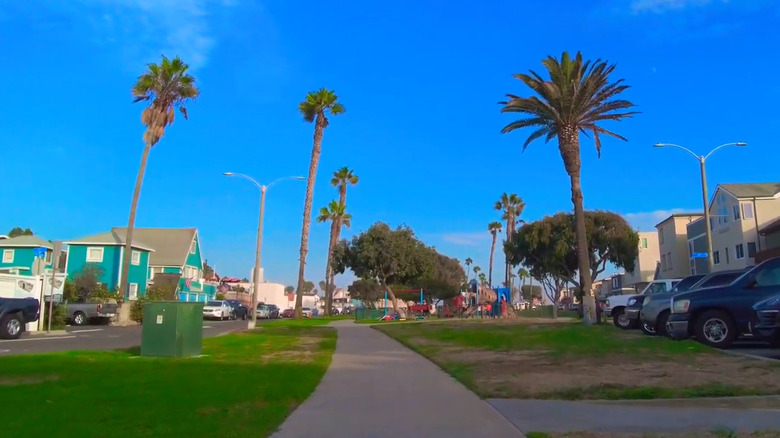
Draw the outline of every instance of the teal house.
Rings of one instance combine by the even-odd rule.
[[[41,248],[45,248],[45,257],[39,259],[38,264],[43,263],[42,269],[50,269],[52,263],[53,245],[44,239],[31,235],[24,235],[0,240],[0,273],[20,275],[36,275],[36,249]]]
[[[133,241],[147,242],[154,249],[149,256],[148,277],[148,282],[153,283],[157,275],[166,274],[178,277],[178,297],[180,301],[199,301],[204,302],[215,297],[216,291],[216,286],[205,283],[203,276],[203,260],[199,236],[196,228],[134,228]],[[124,233],[127,228],[115,228],[111,231],[118,233]]]
[[[71,278],[83,271],[86,266],[93,266],[100,269],[100,282],[113,291],[122,282],[121,273],[122,264],[125,257],[131,257],[130,271],[127,279],[129,286],[125,299],[134,300],[144,295],[146,291],[147,285],[150,255],[154,250],[139,238],[133,237],[132,254],[124,254],[125,236],[124,231],[112,231],[89,236],[65,242],[68,246],[67,253],[66,274]]]

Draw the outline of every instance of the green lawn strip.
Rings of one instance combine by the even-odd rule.
[[[137,350],[105,352],[74,351],[65,353],[0,357],[0,396],[5,398],[3,433],[13,437],[24,435],[98,437],[159,437],[164,436],[219,437],[269,436],[290,413],[312,393],[326,371],[336,344],[336,331],[330,328],[322,327],[280,325],[259,330],[204,340],[203,357],[182,359],[137,357]]]

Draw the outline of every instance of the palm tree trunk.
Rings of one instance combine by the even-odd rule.
[[[505,282],[510,288],[510,278],[509,273],[510,275],[511,269],[509,259],[509,255],[504,249],[505,257]],[[513,226],[514,218],[507,218],[507,225],[506,242],[510,241],[513,230]]]
[[[124,251],[122,265],[119,282],[119,294],[121,302],[124,302],[125,298],[129,298],[128,281],[129,272],[132,256],[132,242],[136,212],[144,177],[149,154],[152,146],[151,142],[146,142],[143,151],[135,185],[129,215],[127,230],[126,228]],[[120,325],[128,321],[123,320],[125,316],[129,316],[129,313],[118,312]]]
[[[298,285],[296,291],[295,318],[298,319],[302,317],[302,291],[304,287],[305,279],[304,280],[306,259],[308,251],[308,242],[314,187],[318,163],[321,150],[321,146],[325,125],[325,118],[319,114],[316,119],[313,140],[313,147],[307,181],[307,187],[304,206],[301,240],[298,279]]]
[[[325,277],[325,295],[326,301],[325,316],[331,316],[332,310],[332,302],[333,298],[332,293],[332,270],[331,266],[332,260],[333,250],[335,246],[337,228],[340,224],[338,218],[331,223],[331,230],[328,249],[326,270]]]
[[[493,270],[494,252],[496,243],[497,235],[494,230],[492,234],[493,236],[489,262],[489,273],[488,277],[490,285],[491,289],[492,287],[492,274]]]

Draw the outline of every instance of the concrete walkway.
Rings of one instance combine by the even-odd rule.
[[[519,429],[503,417],[500,413],[426,359],[365,324],[356,324],[351,321],[339,321],[331,324],[338,329],[338,342],[330,367],[313,395],[296,409],[272,437],[281,438],[337,437],[346,438],[403,438],[445,436],[449,438],[471,438],[481,436],[494,438],[523,437]]]

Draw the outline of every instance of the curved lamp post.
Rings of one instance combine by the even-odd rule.
[[[279,182],[287,180],[304,180],[305,178],[301,176],[292,176],[280,178],[267,185],[262,185],[249,176],[242,174],[230,172],[224,172],[223,176],[239,177],[248,180],[260,189],[261,193],[259,218],[258,222],[257,235],[256,250],[253,280],[253,291],[251,299],[252,318],[248,321],[248,329],[252,329],[256,326],[257,320],[257,299],[260,281],[260,275],[261,255],[265,197],[267,189]]]
[[[693,156],[699,162],[700,166],[703,205],[705,225],[707,245],[707,256],[708,272],[712,274],[713,268],[713,249],[709,208],[709,202],[707,188],[705,162],[712,154],[721,149],[730,146],[734,146],[743,147],[748,145],[744,142],[734,142],[721,145],[713,149],[707,154],[702,156],[698,155],[689,149],[679,145],[666,143],[657,143],[653,147],[671,147],[681,149]]]

